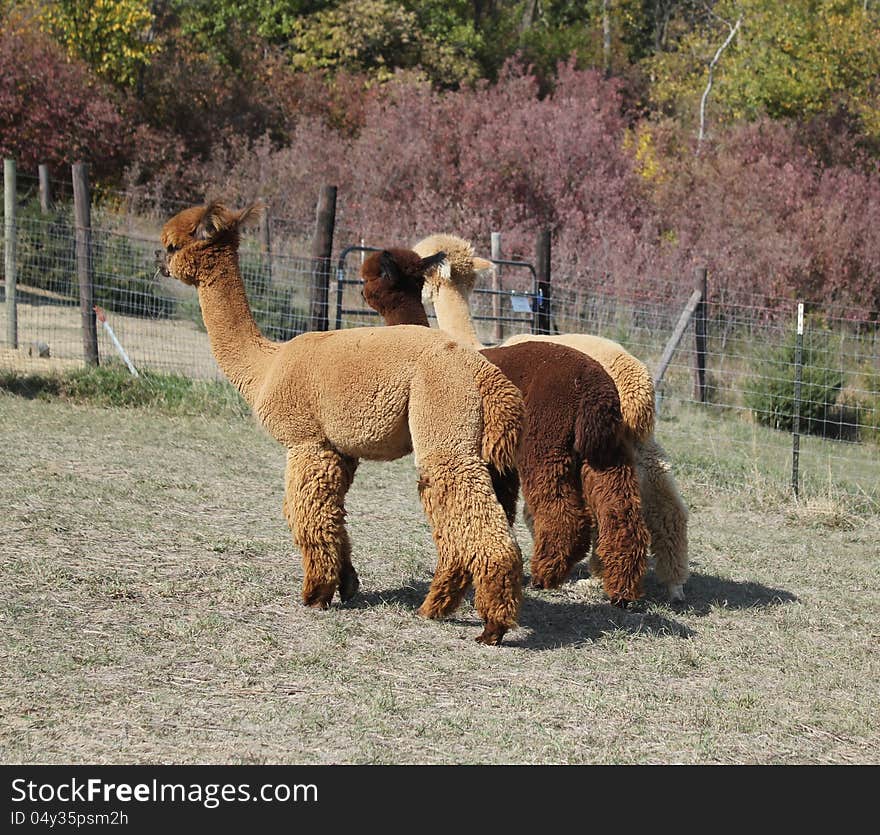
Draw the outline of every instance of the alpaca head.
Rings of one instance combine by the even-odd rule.
[[[445,252],[449,267],[448,272],[436,269],[426,276],[423,294],[424,301],[433,301],[444,284],[453,288],[467,299],[474,288],[478,275],[484,271],[494,269],[491,262],[475,256],[473,245],[467,240],[448,234],[436,234],[424,238],[413,246],[414,251],[423,257],[429,256],[439,251]]]
[[[239,229],[259,216],[262,207],[256,203],[238,212],[232,211],[216,201],[203,206],[193,207],[182,211],[170,219],[163,228],[161,238],[164,250],[156,250],[158,270],[161,274],[176,278],[184,283],[197,286],[208,278],[203,268],[206,254],[222,246],[237,251],[239,240]]]
[[[435,271],[446,259],[446,254],[441,251],[424,258],[410,249],[392,248],[370,254],[361,266],[361,276],[364,282],[363,295],[368,304],[385,318],[387,323],[418,323],[428,325],[421,303],[422,288],[427,274]]]

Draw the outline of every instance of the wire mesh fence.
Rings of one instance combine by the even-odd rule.
[[[825,304],[807,305],[800,360],[796,354],[797,302],[790,299],[746,297],[730,300],[712,300],[711,275],[706,313],[705,386],[698,387],[696,377],[699,359],[691,322],[658,387],[659,436],[675,440],[676,449],[687,450],[686,459],[675,463],[689,466],[693,478],[712,486],[722,482],[759,487],[766,482],[799,484],[806,494],[829,496],[838,493],[852,495],[859,504],[878,510],[880,485],[880,333],[875,320],[853,317],[852,312]],[[587,297],[576,287],[553,282],[553,320],[558,331],[597,333],[620,342],[656,374],[663,350],[694,285],[684,281],[672,294],[664,282],[661,294],[641,290],[635,299],[592,292]],[[793,472],[794,428],[798,421],[799,464]]]
[[[695,387],[696,350],[691,322],[658,387],[658,437],[680,452],[673,463],[706,484],[788,485],[792,477],[792,435],[796,411],[799,419],[799,481],[805,494],[843,494],[876,510],[880,497],[880,334],[877,321],[828,304],[808,303],[800,360],[801,394],[796,402],[796,303],[789,299],[713,296],[710,276],[706,309],[705,386]],[[106,310],[108,323],[137,369],[178,374],[197,379],[223,379],[210,350],[195,289],[156,274],[155,252],[162,219],[121,210],[110,202],[93,210],[91,231],[94,302]],[[59,202],[48,216],[28,202],[16,219],[16,299],[18,348],[10,344],[5,287],[0,297],[0,369],[32,373],[83,366],[84,355],[73,214],[68,204]],[[371,245],[354,230],[337,230],[325,312],[313,304],[320,276],[309,250],[308,224],[270,218],[269,235],[258,229],[244,237],[239,262],[255,320],[269,339],[286,340],[308,330],[381,324],[361,298],[359,268]],[[661,277],[643,282],[629,294],[589,285],[584,277],[555,275],[552,282],[550,321],[555,333],[595,333],[619,342],[656,373],[664,350],[694,287],[690,277]],[[537,284],[529,265],[500,264],[494,277],[485,272],[470,302],[479,338],[487,345],[534,329]],[[106,328],[98,326],[98,351],[101,364],[120,362]]]

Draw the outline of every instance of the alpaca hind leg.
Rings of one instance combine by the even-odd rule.
[[[522,595],[522,571],[520,550],[511,536],[504,512],[495,496],[486,464],[476,456],[456,456],[440,453],[419,456],[420,477],[419,492],[431,526],[438,553],[438,567],[428,595],[419,612],[426,617],[439,617],[454,611],[471,582],[475,585],[475,606],[484,622],[484,630],[476,641],[499,645],[506,631],[515,626]]]
[[[316,608],[327,608],[342,580],[345,584],[345,593],[350,596],[355,592],[358,584],[356,572],[351,564],[351,544],[344,526],[344,496],[352,480],[356,463],[324,445],[315,443],[301,445],[288,450],[284,511],[296,544],[301,550],[304,575],[302,594],[303,604]]]
[[[515,523],[518,497],[520,484],[518,471],[513,469],[501,474],[494,466],[490,465],[489,469],[496,497],[504,510],[508,523],[511,527]]]
[[[524,458],[520,465],[525,503],[533,519],[534,548],[531,563],[531,585],[537,588],[555,588],[563,582],[575,564],[585,556],[589,548],[590,518],[583,504],[579,474],[568,457],[564,455],[545,455]]]
[[[595,551],[601,563],[604,589],[610,600],[617,605],[624,605],[641,597],[641,582],[646,569],[649,534],[643,518],[637,478],[634,468],[627,462],[595,467],[585,461],[581,468],[584,494],[592,508],[598,533]]]
[[[641,485],[643,512],[651,537],[651,550],[655,558],[655,574],[658,580],[666,586],[670,600],[674,602],[685,601],[684,585],[689,576],[688,541],[688,511],[678,491],[665,452],[655,440],[652,438],[637,445],[635,450],[638,473]]]

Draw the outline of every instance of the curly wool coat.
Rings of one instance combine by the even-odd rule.
[[[549,336],[522,335],[508,339],[503,345],[512,345],[527,341],[542,341],[567,345],[598,361],[613,379],[620,395],[623,418],[632,439],[645,519],[651,535],[651,549],[655,558],[655,574],[666,585],[671,601],[684,601],[684,584],[689,576],[688,557],[688,511],[677,488],[668,457],[654,435],[654,387],[648,368],[616,342],[588,334],[564,334]],[[426,278],[425,293],[433,304],[439,326],[463,344],[476,348],[481,347],[470,315],[469,297],[479,273],[493,268],[491,262],[475,257],[473,246],[463,238],[439,233],[420,240],[412,249],[421,257],[429,257],[440,250],[446,254],[449,270],[433,270]],[[602,568],[594,553],[590,571],[601,573]]]
[[[478,640],[496,645],[516,621],[521,598],[522,558],[493,489],[489,466],[503,473],[514,464],[524,406],[518,390],[487,360],[444,335],[417,327],[355,329],[337,332],[304,334],[282,344],[262,337],[250,312],[238,264],[239,227],[255,215],[253,207],[237,213],[216,204],[184,210],[164,225],[160,266],[165,273],[196,286],[214,357],[269,432],[288,450],[284,510],[304,563],[303,602],[324,609],[338,590],[343,602],[357,592],[359,582],[351,561],[351,546],[344,524],[344,498],[360,458],[391,460],[414,451],[419,474],[421,496],[438,549],[438,567],[420,614],[438,618],[453,611],[472,582],[475,587],[475,605],[486,626]]]
[[[563,582],[573,565],[587,554],[593,527],[598,531],[596,550],[603,563],[605,591],[611,600],[621,604],[638,598],[645,566],[648,536],[641,514],[638,484],[621,415],[619,398],[613,381],[597,362],[574,350],[559,345],[532,343],[480,351],[522,391],[526,408],[522,442],[517,463],[525,503],[532,517],[535,544],[531,567],[532,584],[552,588]],[[361,267],[365,300],[391,325],[407,322],[427,327],[428,321],[420,299],[425,272],[435,267],[410,250],[392,249],[370,255]],[[517,496],[516,481],[496,476],[494,480],[499,498],[513,522]]]

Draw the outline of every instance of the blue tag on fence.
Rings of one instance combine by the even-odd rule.
[[[511,295],[510,297],[511,307],[514,312],[528,313],[532,312],[532,297],[528,295]]]

